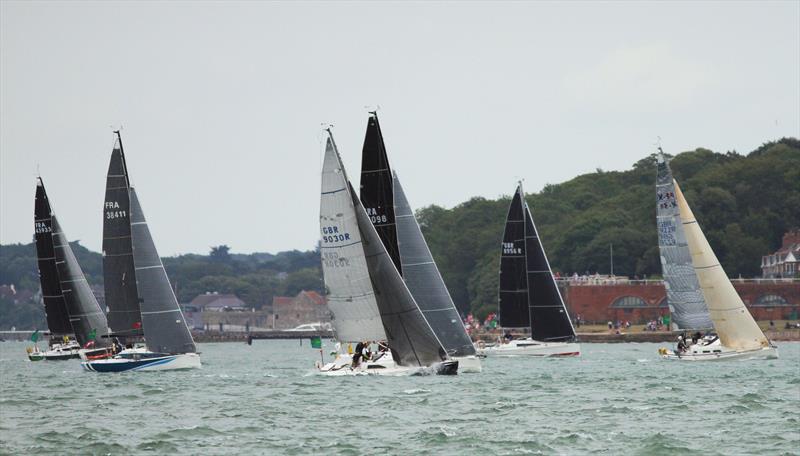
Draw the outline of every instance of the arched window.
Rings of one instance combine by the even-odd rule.
[[[633,296],[624,296],[619,298],[615,299],[611,305],[612,308],[641,308],[648,307],[647,303],[642,298]]]
[[[786,299],[778,295],[772,294],[766,294],[758,297],[752,305],[762,307],[769,307],[790,306]]]

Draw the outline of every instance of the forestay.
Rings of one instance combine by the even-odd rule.
[[[395,173],[393,180],[394,206],[398,245],[402,268],[402,278],[427,321],[450,356],[469,356],[475,354],[475,348],[465,329],[460,317],[422,233],[398,178]]]
[[[657,158],[656,202],[657,206],[657,223],[660,257],[668,304],[673,323],[680,329],[710,329],[713,325],[693,265],[680,216],[671,169],[664,155],[659,151]]]
[[[327,303],[332,315],[338,340],[348,342],[367,340],[385,340],[386,337],[370,279],[355,213],[355,209],[347,178],[333,140],[330,134],[327,141],[323,165],[320,206],[321,254],[323,274],[327,293]]]
[[[38,177],[35,200],[34,231],[37,253],[37,263],[42,294],[47,322],[51,335],[67,335],[73,332],[59,280],[54,249],[51,208],[42,179]]]
[[[147,347],[151,352],[175,354],[196,352],[196,348],[155,246],[134,188],[130,188],[132,244],[142,322]]]
[[[722,344],[727,347],[738,350],[751,350],[769,346],[769,342],[747,309],[725,273],[696,220],[677,183],[674,182],[675,193],[694,268],[707,304],[711,319]]]
[[[105,294],[109,326],[115,335],[133,337],[142,335],[141,320],[131,239],[130,210],[130,186],[121,138],[117,132],[117,139],[111,157],[107,174],[106,189],[103,213],[103,266]]]

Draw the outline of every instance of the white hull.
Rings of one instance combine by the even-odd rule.
[[[125,358],[117,357],[93,361],[83,362],[81,364],[86,370],[96,372],[113,372],[136,371],[160,371],[190,369],[201,368],[200,354],[194,353],[159,356],[150,358]]]
[[[692,346],[689,350],[679,354],[672,350],[664,349],[659,349],[659,353],[663,359],[681,361],[719,361],[743,359],[753,360],[764,359],[778,359],[778,353],[777,347],[772,346],[750,350],[734,350],[721,345],[712,345],[710,346],[703,346],[696,349]]]
[[[459,361],[458,370],[458,374],[465,373],[478,373],[482,372],[482,365],[480,359],[475,355],[471,355],[473,356],[455,357],[453,359]]]
[[[508,343],[485,347],[479,354],[489,356],[523,356],[546,357],[568,357],[580,355],[580,344],[573,342],[546,342],[536,341],[529,338],[525,339],[513,340]]]
[[[392,358],[391,353],[387,352],[384,356],[376,360],[371,360],[362,362],[356,368],[352,368],[352,355],[346,354],[338,354],[335,360],[324,365],[318,362],[316,366],[319,375],[330,376],[346,376],[369,375],[392,376],[427,375],[434,375],[438,373],[438,365],[427,367],[409,367],[397,365]],[[478,363],[478,369],[480,369],[480,363],[475,356],[467,358],[474,358]],[[458,358],[459,364],[458,372],[461,372],[460,364],[460,360],[465,358]]]

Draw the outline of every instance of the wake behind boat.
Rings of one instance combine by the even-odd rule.
[[[144,347],[133,347],[122,350],[110,359],[93,360],[88,359],[81,364],[86,370],[96,372],[148,371],[201,368],[200,356],[196,353],[196,347],[157,251],[136,193],[134,188],[130,187],[119,132],[109,167],[107,192],[104,206],[104,219],[120,219],[115,229],[120,234],[117,238],[127,241],[127,246],[110,244],[104,238],[104,256],[113,258],[113,262],[104,262],[104,268],[117,268],[124,273],[107,275],[107,279],[126,281],[105,284],[118,287],[117,299],[122,300],[127,296],[129,301],[109,301],[110,308],[115,310],[117,317],[114,321],[123,327],[112,328],[115,337],[134,338],[142,334],[145,341]],[[104,226],[104,237],[108,238],[106,231],[110,225]],[[131,285],[135,283],[135,296]]]
[[[699,342],[688,345],[685,337],[680,338],[677,350],[660,349],[659,353],[663,359],[689,361],[723,360],[728,359],[773,359],[778,357],[777,347],[771,344],[759,327],[729,280],[700,227],[683,195],[677,182],[673,178],[674,191],[662,196],[663,203],[677,208],[691,257],[691,263],[707,306],[709,315],[719,338],[697,338]],[[659,165],[666,159],[659,153]]]
[[[579,356],[580,349],[572,323],[554,278],[528,206],[524,199],[524,193],[520,182],[509,207],[501,249],[501,266],[499,286],[499,310],[500,322],[504,328],[530,328],[532,337],[523,339],[505,339],[482,350],[481,354],[488,356],[512,356],[559,357]]]

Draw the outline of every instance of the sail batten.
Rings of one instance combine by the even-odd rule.
[[[664,279],[668,305],[673,323],[679,328],[688,330],[713,328],[713,325],[692,262],[684,228],[686,223],[681,221],[681,216],[676,198],[676,192],[671,170],[665,156],[660,152],[657,157],[656,201],[657,209],[657,222],[660,259]]]
[[[677,183],[673,181],[675,190],[676,201],[680,211],[681,220],[685,223],[685,233],[695,272],[707,305],[710,317],[723,345],[736,350],[751,350],[770,346],[769,342],[749,312],[724,271],[695,218]]]

